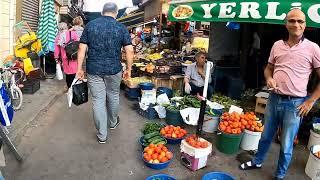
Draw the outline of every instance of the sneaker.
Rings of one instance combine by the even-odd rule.
[[[117,117],[117,122],[114,126],[110,126],[111,131],[112,130],[116,129],[116,128],[120,123],[120,119],[121,118]]]
[[[108,139],[102,140],[97,136],[97,140],[99,144],[105,144],[107,140]]]

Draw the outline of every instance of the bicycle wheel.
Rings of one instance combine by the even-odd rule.
[[[10,92],[11,102],[14,110],[18,110],[20,109],[22,105],[23,99],[22,91],[20,90],[21,89],[15,86],[13,86]]]

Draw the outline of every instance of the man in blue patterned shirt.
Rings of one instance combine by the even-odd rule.
[[[93,107],[93,116],[98,133],[97,132],[98,143],[105,143],[107,139],[107,133],[108,125],[111,129],[115,129],[119,124],[118,111],[119,113],[119,101],[120,83],[122,78],[121,49],[123,47],[126,53],[127,65],[126,71],[124,73],[124,78],[131,78],[131,71],[133,56],[133,49],[130,35],[126,27],[120,23],[116,21],[116,18],[118,11],[117,5],[113,3],[106,3],[103,8],[102,14],[103,16],[92,21],[87,24],[83,32],[80,42],[78,53],[78,67],[77,78],[84,79],[84,73],[82,66],[85,57],[86,51],[88,56],[86,63],[86,69],[89,87],[92,95]]]

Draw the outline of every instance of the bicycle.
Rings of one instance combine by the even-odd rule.
[[[23,95],[21,89],[19,88],[24,86],[20,83],[20,82],[24,80],[25,77],[24,72],[21,68],[16,67],[12,66],[14,67],[4,68],[0,68],[0,79],[2,80],[5,85],[5,87],[10,97],[13,108],[15,111],[20,109],[22,105],[23,99]]]

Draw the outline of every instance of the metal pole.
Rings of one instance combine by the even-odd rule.
[[[203,90],[203,95],[202,97],[200,111],[198,120],[197,129],[196,135],[200,136],[202,132],[202,129],[204,118],[206,107],[207,90],[208,88],[209,79],[211,71],[211,69],[213,66],[213,62],[209,61],[206,65],[206,71],[205,82]]]

